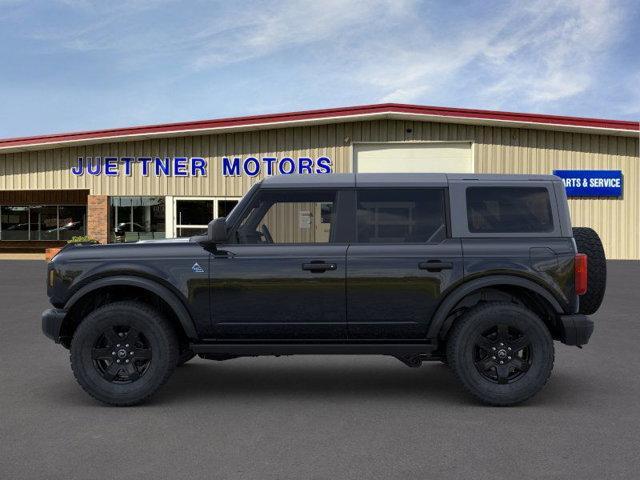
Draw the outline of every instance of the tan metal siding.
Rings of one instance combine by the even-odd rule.
[[[251,185],[262,178],[263,174],[254,178],[221,176],[222,157],[272,156],[279,157],[290,156],[331,157],[336,172],[350,172],[352,168],[352,142],[373,141],[473,141],[474,168],[477,173],[550,173],[554,169],[621,169],[624,174],[624,199],[570,199],[574,226],[591,226],[602,235],[609,258],[640,259],[640,162],[637,138],[510,128],[397,120],[340,123],[304,127],[271,129],[246,132],[156,139],[133,142],[111,143],[0,155],[0,190],[88,189],[93,195],[158,195],[236,197],[243,195]],[[77,176],[71,175],[69,169],[79,156],[161,156],[202,156],[208,160],[208,177],[143,177],[136,172],[131,177]]]
[[[638,153],[638,139],[621,137],[524,130],[475,127],[482,130],[477,137],[475,168],[477,173],[530,173],[549,174],[555,169],[621,169],[624,176],[624,197],[620,199],[600,198],[569,199],[573,226],[590,226],[600,233],[603,240],[607,257],[614,259],[640,259],[640,159]]]

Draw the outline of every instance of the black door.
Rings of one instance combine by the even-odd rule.
[[[347,308],[348,334],[350,338],[365,339],[412,339],[425,337],[431,317],[444,291],[452,284],[462,279],[463,273],[462,253],[460,240],[448,238],[446,215],[445,189],[441,188],[410,189],[359,189],[356,194],[356,241],[349,246],[347,257]]]
[[[219,246],[211,261],[212,285],[211,295],[213,327],[217,338],[258,339],[346,339],[346,297],[345,292],[347,243],[340,243],[336,228],[339,195],[337,190],[281,191],[264,189],[260,191],[231,230],[231,241],[228,245]]]

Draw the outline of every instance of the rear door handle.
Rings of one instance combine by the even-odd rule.
[[[338,266],[334,263],[327,263],[320,261],[313,261],[309,263],[302,263],[302,270],[309,271],[313,273],[320,273],[329,270],[336,270]]]
[[[436,260],[431,260],[426,262],[420,262],[417,267],[422,270],[426,270],[430,272],[438,272],[442,270],[449,269],[453,269],[453,262],[444,262]]]

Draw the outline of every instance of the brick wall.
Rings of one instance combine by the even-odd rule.
[[[103,244],[108,243],[109,229],[109,218],[108,195],[89,195],[87,201],[87,235],[92,238]]]

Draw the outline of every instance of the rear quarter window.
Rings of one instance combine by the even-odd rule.
[[[471,233],[526,233],[549,232],[554,230],[549,191],[543,187],[471,187],[466,189],[466,200],[468,228]]]

